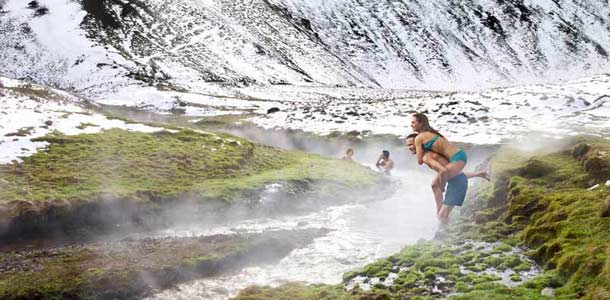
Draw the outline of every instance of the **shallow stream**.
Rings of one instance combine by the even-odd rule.
[[[340,283],[344,272],[361,267],[377,259],[393,254],[405,245],[414,243],[421,239],[432,239],[439,223],[434,216],[434,206],[428,184],[431,179],[431,173],[394,173],[393,178],[400,187],[388,198],[361,204],[352,204],[328,207],[320,211],[301,215],[287,215],[279,217],[232,221],[214,226],[182,228],[156,232],[160,236],[183,236],[270,231],[309,228],[327,228],[331,230],[326,236],[317,239],[305,248],[298,249],[277,263],[246,268],[234,274],[193,281],[155,295],[149,299],[226,299],[236,294],[239,290],[251,285],[276,285],[290,281],[297,281],[334,284]]]

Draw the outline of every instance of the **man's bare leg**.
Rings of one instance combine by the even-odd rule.
[[[443,205],[442,206],[442,207],[439,213],[438,212],[438,217],[441,222],[441,223],[446,224],[449,222],[449,215],[453,208],[453,206]]]
[[[435,199],[436,209],[437,214],[439,214],[441,209],[442,205],[443,192],[438,188],[434,186],[432,188]]]
[[[481,172],[463,172],[463,173],[468,179],[473,178],[482,178],[488,181],[490,180],[490,177],[488,172],[484,171],[479,171]]]
[[[443,198],[443,193],[442,189],[438,186],[438,181],[437,177],[439,176],[437,173],[432,183],[432,188],[435,199],[437,216],[439,214],[442,206]]]

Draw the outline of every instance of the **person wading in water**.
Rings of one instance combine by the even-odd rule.
[[[390,175],[390,171],[392,170],[394,166],[394,162],[390,158],[390,154],[388,150],[383,150],[376,163],[376,167],[381,171],[388,175]]]
[[[345,155],[341,158],[342,160],[353,161],[354,150],[352,148],[348,148],[346,151]]]

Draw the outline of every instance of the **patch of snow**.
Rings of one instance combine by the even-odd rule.
[[[166,129],[135,123],[127,123],[121,120],[110,119],[103,115],[92,112],[84,108],[79,98],[60,91],[22,83],[18,81],[0,77],[0,82],[4,88],[0,88],[0,140],[0,164],[9,163],[13,161],[21,162],[23,157],[27,157],[48,146],[47,142],[31,141],[33,139],[45,136],[56,131],[69,135],[97,133],[106,129],[117,128],[130,131],[149,132],[158,132]],[[38,96],[30,91],[44,92],[45,96]]]

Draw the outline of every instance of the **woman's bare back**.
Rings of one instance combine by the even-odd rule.
[[[451,143],[447,141],[447,139],[443,137],[439,137],[432,146],[432,151],[439,154],[448,160],[456,153],[460,150],[460,149]],[[437,135],[431,132],[420,132],[416,139],[420,139],[422,144],[425,144],[433,139]]]

